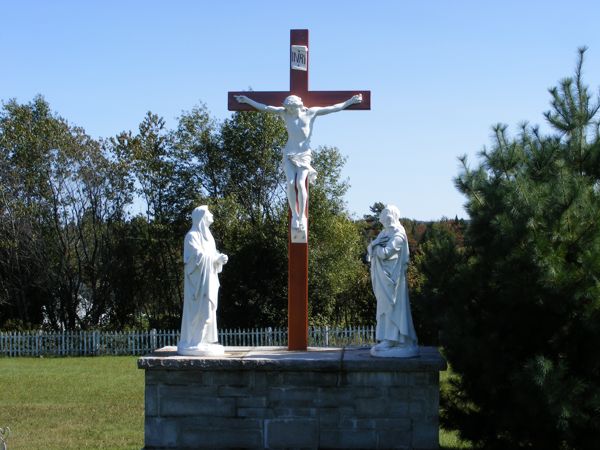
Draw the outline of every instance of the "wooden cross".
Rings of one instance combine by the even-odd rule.
[[[291,95],[300,96],[305,107],[334,105],[345,101],[357,94],[362,94],[362,103],[350,105],[347,109],[362,110],[370,110],[370,91],[309,91],[308,86],[308,63],[309,59],[308,44],[308,29],[290,30],[290,91],[251,91],[247,92],[237,91],[228,93],[228,110],[233,111],[254,111],[253,107],[244,103],[238,103],[234,96],[244,95],[258,102],[266,105],[281,106],[285,98]],[[305,244],[292,242],[291,236],[288,237],[288,350],[306,350],[308,342],[308,230]],[[308,205],[305,213],[308,218]]]

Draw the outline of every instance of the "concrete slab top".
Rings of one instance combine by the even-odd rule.
[[[447,370],[446,362],[436,347],[421,347],[419,356],[412,358],[379,358],[371,356],[369,352],[370,347],[310,347],[305,351],[288,351],[286,347],[225,347],[225,355],[215,356],[182,356],[177,354],[176,347],[168,346],[157,350],[151,354],[140,358],[138,362],[138,368],[148,370],[160,369],[223,370],[283,370],[287,371],[306,370],[329,371],[393,371],[414,372]]]

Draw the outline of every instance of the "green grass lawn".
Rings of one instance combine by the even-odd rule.
[[[136,367],[137,357],[107,357],[53,358],[0,358],[0,428],[8,426],[12,430],[7,442],[9,450],[26,449],[139,449],[143,447],[144,407],[144,372]],[[443,431],[439,434],[441,448],[469,448],[459,442],[455,434]],[[443,374],[441,379],[443,384],[447,377]]]
[[[139,449],[143,447],[144,408],[143,404],[144,388],[144,372],[136,367],[137,357],[83,357],[75,358],[0,358],[0,427],[10,426],[11,433],[7,441],[8,449]]]

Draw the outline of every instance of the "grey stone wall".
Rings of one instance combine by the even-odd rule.
[[[234,349],[223,358],[198,358],[175,356],[173,348],[166,348],[154,354],[140,359],[138,365],[145,370],[145,448],[386,448],[431,449],[438,447],[439,371],[447,367],[435,348],[421,348],[421,357],[408,360],[371,358],[367,349],[321,349],[305,352],[286,352],[279,348]]]

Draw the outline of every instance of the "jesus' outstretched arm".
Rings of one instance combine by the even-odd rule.
[[[246,96],[242,95],[238,95],[234,98],[240,103],[245,103],[260,111],[270,112],[277,113],[283,112],[285,108],[283,107],[279,107],[266,105],[253,100]]]
[[[314,107],[310,108],[317,116],[324,115],[340,111],[354,104],[361,103],[362,101],[362,94],[357,94],[352,97],[344,102],[330,106],[324,107]]]

